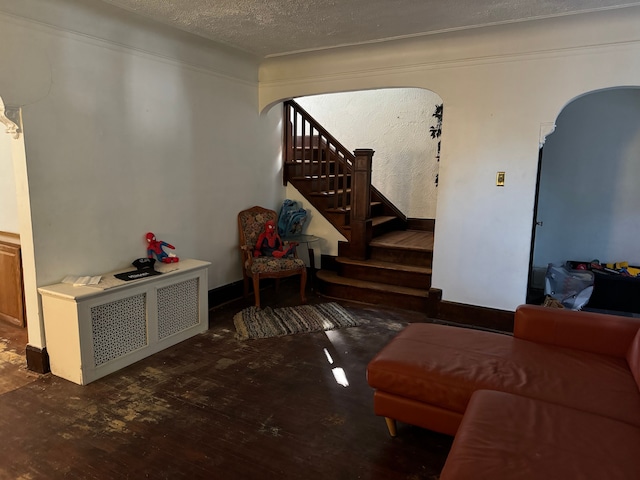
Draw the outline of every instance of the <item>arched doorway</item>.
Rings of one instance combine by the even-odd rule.
[[[539,303],[542,294],[544,275],[548,263],[561,264],[567,261],[590,261],[596,259],[603,263],[627,261],[632,264],[640,264],[640,251],[637,247],[637,239],[640,232],[640,191],[637,187],[640,171],[638,156],[640,149],[640,88],[615,88],[586,94],[570,102],[558,116],[555,132],[547,137],[540,159],[540,171],[537,189],[538,197],[534,241],[532,247],[529,303]]]
[[[377,303],[394,305],[402,298],[407,298],[404,308],[435,310],[441,291],[431,287],[431,281],[439,158],[443,108],[441,98],[429,91],[420,89],[383,89],[357,92],[339,93],[302,98],[285,103],[285,177],[288,198],[313,206],[310,216],[314,221],[306,231],[322,239],[319,247],[326,259],[317,275],[320,292],[336,298],[375,298]],[[408,287],[403,291],[392,292],[394,287]],[[432,199],[426,192],[431,188]],[[332,228],[324,228],[327,221]]]

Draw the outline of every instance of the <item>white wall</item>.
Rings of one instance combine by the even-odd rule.
[[[210,260],[209,285],[210,289],[241,279],[236,212],[256,204],[277,208],[285,196],[281,181],[281,109],[258,113],[257,60],[239,53],[212,47],[210,43],[128,16],[121,16],[118,10],[101,2],[25,0],[20,2],[0,0],[0,29],[11,42],[0,42],[0,93],[6,104],[22,106],[33,233],[37,286],[58,282],[67,274],[97,274],[128,266],[133,259],[146,255],[144,233],[152,230],[159,239],[175,244],[178,256]]]
[[[419,89],[383,89],[312,96],[295,99],[299,104],[317,120],[351,152],[357,148],[370,148],[374,150],[372,178],[372,184],[409,218],[436,218],[437,190],[435,180],[438,172],[437,151],[438,139],[431,139],[430,128],[438,123],[433,116],[436,105],[443,103],[439,96],[431,91]]]
[[[0,125],[0,232],[19,233],[19,227],[17,203],[15,178],[11,150],[11,139],[9,135],[5,133],[4,125]]]
[[[584,93],[612,86],[640,84],[640,7],[624,9],[419,37],[358,47],[350,47],[269,59],[260,66],[260,105],[265,107],[282,99],[317,94],[389,87],[422,87],[438,93],[446,106],[440,167],[433,275],[433,286],[442,288],[444,300],[508,310],[525,301],[528,273],[539,144],[551,129],[559,112],[572,99]],[[506,171],[506,185],[500,188],[495,185],[496,171]]]
[[[542,161],[538,219],[543,225],[537,228],[534,265],[543,267],[550,263],[562,263],[568,260],[585,260],[598,259],[603,262],[627,261],[635,265],[640,264],[640,249],[637,244],[640,234],[640,89],[614,89],[582,96],[566,106],[558,118],[556,131],[546,139]]]

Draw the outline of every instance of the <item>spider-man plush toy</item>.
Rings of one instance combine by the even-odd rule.
[[[277,258],[281,258],[293,252],[298,244],[297,242],[291,242],[285,249],[281,239],[277,232],[275,221],[270,220],[265,223],[265,229],[259,236],[256,242],[253,254],[255,258],[262,255],[267,256],[272,256]]]
[[[166,247],[171,249],[175,249],[175,247],[165,242],[156,240],[155,234],[148,232],[146,235],[146,240],[148,244],[147,250],[147,254],[148,258],[153,258],[154,254],[158,261],[165,263],[171,263],[178,262],[179,258],[171,254],[171,256],[164,252],[163,247]]]

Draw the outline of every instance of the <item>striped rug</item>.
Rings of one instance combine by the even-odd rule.
[[[254,307],[250,307],[241,311],[234,316],[234,324],[236,328],[236,338],[242,340],[253,338],[265,338],[303,333],[331,330],[340,328],[357,326],[367,321],[357,319],[340,305],[334,302],[321,304],[287,307],[272,309],[268,307],[259,310]]]

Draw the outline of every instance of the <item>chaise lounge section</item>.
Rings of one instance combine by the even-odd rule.
[[[505,479],[540,480],[560,479],[629,480],[640,478],[640,429],[623,422],[571,408],[507,393],[488,390],[479,390],[473,394],[439,480],[501,480]]]
[[[640,435],[640,321],[633,318],[524,305],[516,310],[514,336],[435,324],[411,324],[399,334],[370,362],[367,373],[369,383],[374,389],[374,412],[386,418],[391,435],[395,437],[395,422],[399,421],[457,436],[440,479],[492,478],[640,478]],[[597,477],[594,462],[613,472],[610,477]],[[523,475],[523,469],[529,469],[530,476]]]

